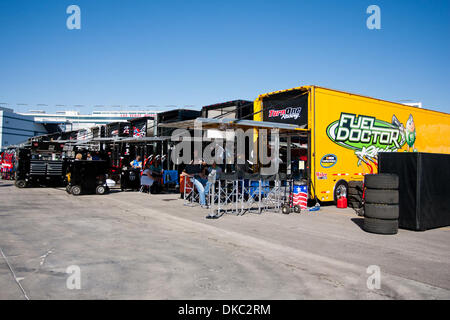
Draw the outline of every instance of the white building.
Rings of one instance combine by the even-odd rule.
[[[107,124],[113,122],[124,122],[132,118],[145,117],[155,117],[158,111],[94,111],[90,114],[81,114],[77,111],[64,111],[53,113],[47,113],[44,111],[28,111],[30,112],[20,114],[33,117],[36,122],[46,124],[58,124],[63,131],[67,131],[91,128],[94,126]]]
[[[20,114],[16,113],[12,109],[0,107],[0,151],[7,147],[11,145],[16,145],[27,141],[28,138],[39,135],[47,134],[47,131],[43,125],[35,122],[33,117]]]

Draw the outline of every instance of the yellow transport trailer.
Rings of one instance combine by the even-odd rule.
[[[340,91],[314,86],[303,86],[295,88],[260,95],[254,102],[254,120],[296,124],[308,130],[308,137],[306,142],[305,167],[310,185],[310,197],[325,201],[333,201],[342,194],[346,194],[348,187],[348,181],[362,181],[365,174],[377,173],[377,152],[421,152],[450,154],[450,114],[433,111]],[[294,162],[299,159],[291,155],[288,159]]]

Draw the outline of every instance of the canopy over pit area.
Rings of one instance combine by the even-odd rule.
[[[302,139],[307,143],[308,130],[301,126],[291,124],[249,120],[223,118],[219,119],[215,118],[196,118],[198,119],[161,124],[158,126],[182,129],[173,132],[171,139],[174,141],[187,141],[194,142],[194,148],[195,152],[204,151],[205,147],[204,143],[223,141],[232,141],[236,142],[236,149],[244,152],[244,154],[237,153],[237,159],[241,159],[245,153],[244,163],[246,159],[253,165],[254,170],[268,163],[261,159],[264,155],[280,157],[280,147],[286,150],[286,160],[287,164],[285,173],[290,174],[290,158],[292,146],[301,146],[301,142],[296,140]],[[203,157],[197,156],[207,161],[209,157]],[[227,164],[231,164],[229,159],[227,157]],[[272,138],[269,144],[268,138]],[[250,142],[244,139],[251,139]],[[189,133],[193,132],[193,136]]]
[[[216,217],[223,213],[243,214],[251,209],[260,212],[268,209],[283,210],[289,210],[294,207],[293,199],[290,201],[290,195],[294,190],[294,182],[304,186],[305,200],[302,207],[306,209],[307,186],[310,181],[306,163],[307,159],[300,160],[300,153],[307,154],[308,136],[308,130],[301,126],[293,124],[237,119],[197,118],[199,119],[163,124],[159,126],[177,128],[172,135],[172,141],[182,141],[174,148],[172,161],[192,165],[204,163],[217,165],[223,167],[218,174],[208,176],[208,182],[205,187],[210,198],[208,202],[210,206],[210,217]],[[187,188],[189,192],[185,192],[185,205],[191,205],[195,200],[197,188]],[[189,174],[194,175],[194,185],[196,170],[187,168]],[[298,159],[292,159],[293,149],[297,151]],[[193,155],[193,159],[187,158],[186,154]]]

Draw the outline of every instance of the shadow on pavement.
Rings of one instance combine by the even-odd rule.
[[[364,218],[351,218],[351,221],[355,223],[359,227],[363,230],[364,230],[363,228]]]

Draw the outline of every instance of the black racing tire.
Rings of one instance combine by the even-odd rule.
[[[399,191],[397,190],[386,190],[370,189],[366,189],[365,196],[365,203],[382,204],[398,204],[399,202]]]
[[[348,184],[350,191],[351,189],[360,190],[362,193],[363,187],[363,181],[349,181]]]
[[[399,206],[397,205],[374,204],[370,203],[366,203],[365,206],[365,216],[369,218],[381,219],[388,220],[397,220],[399,217]]]
[[[363,229],[368,232],[378,234],[392,235],[398,233],[398,220],[388,220],[369,218],[365,217],[364,220]]]
[[[399,179],[397,175],[395,174],[373,174],[369,175],[365,175],[365,187],[371,189],[372,189],[395,190],[399,188]]]
[[[81,191],[81,186],[77,185],[71,187],[71,191],[72,195],[76,196],[80,195],[82,190]]]
[[[362,202],[362,195],[349,195],[347,199],[348,199],[348,201]]]
[[[16,187],[20,188],[24,188],[28,185],[27,184],[25,180],[16,180],[15,185]]]
[[[355,209],[360,208],[364,207],[363,206],[361,202],[357,201],[351,201],[349,202],[348,203],[348,207]]]
[[[348,192],[348,196],[354,195],[359,196],[363,197],[362,196],[363,192],[362,190],[357,190],[359,189],[349,187]]]
[[[297,213],[301,213],[301,207],[298,205],[294,205],[294,212]]]
[[[281,209],[282,213],[285,214],[290,214],[290,210],[291,211],[289,207],[290,206],[284,205],[283,205]]]

